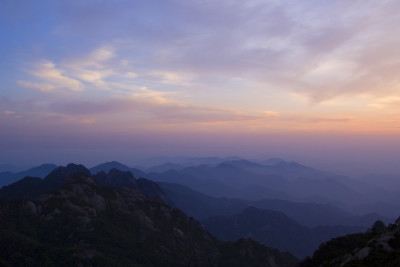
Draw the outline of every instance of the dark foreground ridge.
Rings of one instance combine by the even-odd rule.
[[[52,190],[63,181],[62,187],[33,199],[0,199],[0,266],[175,266],[295,266],[298,260],[290,254],[263,246],[249,239],[243,239],[237,242],[224,243],[216,239],[207,232],[202,225],[192,218],[187,217],[182,211],[170,207],[157,198],[150,198],[141,192],[137,182],[136,188],[103,186],[96,183],[86,171],[78,166],[79,172],[71,175],[69,171],[77,165],[68,165],[67,169],[57,169],[43,180],[45,184],[36,180],[33,184],[49,186]],[[111,173],[108,177],[102,176],[105,184],[116,173]],[[152,187],[148,182],[143,181],[147,189]],[[128,175],[131,183],[135,181]],[[61,180],[57,181],[57,174]]]
[[[355,266],[370,267],[382,266],[389,267],[396,267],[400,266],[400,218],[394,223],[386,227],[383,222],[377,221],[366,233],[352,234],[336,238],[328,242],[321,244],[318,250],[315,251],[312,258],[308,258],[300,264],[300,267],[329,266],[340,266],[351,267]]]

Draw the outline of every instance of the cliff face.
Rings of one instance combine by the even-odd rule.
[[[204,227],[192,218],[187,217],[182,211],[170,207],[160,200],[147,197],[137,189],[100,186],[87,174],[79,173],[68,177],[67,181],[59,190],[45,194],[34,200],[0,200],[0,264],[12,266],[18,265],[35,266],[45,265],[118,266],[279,266],[293,266],[297,260],[289,254],[262,246],[249,239],[234,243],[223,243],[218,241],[207,232]]]

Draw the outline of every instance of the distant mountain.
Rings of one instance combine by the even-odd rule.
[[[146,177],[146,174],[140,170],[136,168],[131,168],[123,164],[116,161],[113,161],[109,162],[103,163],[91,168],[90,171],[93,174],[95,174],[102,171],[106,173],[107,173],[112,169],[116,169],[122,171],[127,171],[131,172],[134,176],[139,178],[144,177]]]
[[[394,224],[390,224],[387,228],[382,221],[375,222],[373,226],[365,233],[352,234],[335,238],[327,242],[320,245],[319,249],[315,251],[312,257],[305,260],[298,266],[303,267],[330,266],[358,266],[373,267],[377,266],[394,267],[400,266],[400,220],[398,219]]]
[[[310,177],[319,177],[323,175],[323,173],[312,168],[307,166],[305,166],[296,162],[288,162],[281,160],[276,160],[276,164],[260,164],[247,160],[236,160],[232,161],[227,161],[223,163],[238,167],[245,170],[258,174],[267,175],[278,175],[284,177],[289,180],[298,178],[303,176]]]
[[[90,172],[93,174],[95,174],[102,171],[106,173],[107,173],[112,169],[116,169],[122,171],[130,171],[130,167],[116,161],[110,161],[112,162],[107,162],[97,165],[94,167],[90,168]]]
[[[184,185],[202,193],[215,197],[240,198],[250,200],[274,199],[289,200],[295,202],[304,202],[329,203],[355,214],[376,213],[385,212],[385,217],[391,217],[396,214],[396,209],[400,201],[400,197],[395,189],[391,190],[372,184],[367,181],[351,178],[322,171],[294,162],[287,162],[280,159],[273,159],[267,164],[262,164],[242,159],[238,159],[212,164],[205,164],[188,167],[181,169],[177,168],[162,172],[149,172],[143,176],[155,181],[171,183]]]
[[[0,188],[4,186],[15,182],[23,178],[28,176],[33,177],[37,177],[42,178],[49,174],[49,173],[57,167],[55,164],[42,164],[42,165],[23,171],[13,173],[9,172],[4,172],[0,173]]]
[[[66,181],[69,176],[76,173],[80,173],[90,175],[90,171],[82,165],[72,164],[72,163],[64,167],[60,167],[56,168],[52,171],[43,179],[36,177],[26,177],[16,182],[4,187],[0,189],[0,197],[11,198],[34,198],[39,196],[44,193],[55,190],[59,189]]]
[[[1,265],[8,266],[206,266],[295,266],[297,261],[291,254],[265,247],[249,239],[243,239],[234,243],[223,243],[215,239],[196,221],[177,209],[173,209],[157,199],[148,198],[139,191],[123,187],[100,186],[86,173],[79,172],[68,176],[67,181],[63,180],[69,170],[79,169],[79,165],[68,165],[52,173],[50,177],[46,177],[56,184],[55,180],[64,181],[64,185],[59,189],[41,196],[35,200],[12,200],[0,199],[0,237],[1,241],[0,258]]]
[[[164,173],[149,173],[144,176],[156,181],[162,177],[174,182],[172,183],[159,182],[162,189],[168,196],[168,203],[183,210],[189,215],[199,219],[204,219],[211,216],[224,215],[230,215],[238,213],[248,206],[254,206],[261,209],[267,209],[281,211],[298,222],[309,227],[314,227],[320,225],[331,225],[368,226],[376,220],[390,221],[390,219],[377,214],[372,214],[360,216],[356,216],[331,204],[323,203],[301,202],[287,200],[289,196],[269,189],[259,185],[242,185],[237,189],[224,183],[228,179],[233,185],[235,180],[241,181],[245,180],[267,182],[278,186],[285,185],[286,179],[276,175],[265,176],[248,172],[248,168],[261,172],[269,169],[260,164],[244,160],[236,160],[215,165],[203,165],[177,170],[170,170]],[[334,179],[318,180],[313,185],[314,179],[299,179],[291,181],[293,190],[311,187],[315,188],[326,186],[325,191],[343,192],[347,190],[338,182]],[[299,169],[319,173],[311,168],[295,163],[280,162],[278,167],[273,167],[274,172],[277,168],[290,169]],[[220,198],[219,192],[231,198]],[[246,198],[263,200],[253,201],[244,200]],[[349,195],[358,196],[352,191],[348,191]],[[201,192],[210,192],[213,197]],[[242,200],[232,200],[236,197]],[[365,210],[364,215],[369,211]]]
[[[214,156],[206,157],[193,157],[177,156],[173,157],[167,156],[161,156],[159,157],[153,157],[145,159],[141,159],[136,160],[135,165],[142,167],[139,169],[148,169],[154,166],[158,166],[167,163],[182,165],[182,166],[187,167],[202,165],[213,165],[221,163],[226,161],[239,160],[244,159],[238,156],[222,157],[212,157]]]
[[[156,181],[183,184],[203,193],[216,197],[244,198],[249,200],[272,199],[300,200],[313,197],[315,200],[321,195],[326,202],[343,204],[344,203],[360,203],[368,197],[330,176],[306,166],[293,162],[280,162],[274,165],[263,165],[253,162],[245,160],[236,160],[232,161],[228,161],[215,165],[200,165],[186,168],[179,170],[171,170],[160,173],[152,172],[144,176]],[[257,191],[249,190],[257,187]]]
[[[275,165],[282,162],[285,162],[285,160],[278,158],[269,158],[269,159],[261,161],[262,164],[265,165]]]
[[[365,227],[333,226],[321,226],[311,229],[304,226],[298,223],[281,212],[268,210],[261,210],[254,207],[248,207],[239,214],[226,216],[210,217],[202,222],[211,234],[224,241],[235,241],[241,238],[251,238],[267,246],[275,247],[283,251],[288,251],[300,258],[311,255],[313,251],[317,248],[319,244],[328,240],[333,237],[336,237],[345,234],[363,231]]]
[[[146,172],[156,172],[160,173],[161,172],[165,172],[171,170],[180,170],[186,167],[188,167],[181,164],[171,163],[165,163],[158,165],[150,167],[151,168],[146,169]]]
[[[146,177],[155,181],[174,183],[181,184],[192,188],[200,192],[217,197],[235,197],[251,199],[252,200],[266,198],[281,198],[285,199],[289,196],[279,190],[285,182],[284,178],[275,176],[267,177],[252,173],[241,168],[227,163],[222,163],[217,165],[202,165],[186,168],[179,170],[171,170],[161,173],[148,173]],[[257,192],[254,192],[249,189],[257,187]]]
[[[230,196],[232,197],[237,195],[237,189],[218,180],[206,176],[198,178],[196,175],[195,171],[192,173],[183,172],[184,170],[179,171],[175,170],[170,170],[163,173],[148,173],[145,177],[157,182],[166,182],[170,183],[181,184],[195,189],[200,192],[205,192],[210,195],[215,196]],[[209,168],[203,165],[201,165],[205,168]]]
[[[205,219],[211,216],[223,215],[236,213],[242,210],[246,206],[245,201],[239,199],[217,198],[206,195],[183,185],[170,183],[158,182],[158,184],[161,188],[167,195],[169,199],[173,202],[173,206],[182,210],[189,216],[191,216],[199,220]]]
[[[159,198],[167,204],[172,205],[174,204],[162,190],[156,182],[142,178],[137,180],[130,171],[121,171],[116,169],[112,169],[107,173],[101,171],[91,177],[100,185],[108,186],[112,187],[121,188],[125,187],[130,189],[139,190],[147,196],[153,198]]]
[[[18,166],[17,166],[10,164],[0,164],[0,172],[9,172],[14,173],[23,171],[25,168],[26,170],[26,168]]]
[[[169,199],[171,199],[175,206],[181,209],[188,215],[200,220],[208,219],[208,217],[220,215],[231,215],[239,213],[247,207],[252,206],[262,209],[272,210],[282,212],[299,223],[309,227],[315,227],[319,225],[328,225],[333,226],[337,225],[360,226],[367,227],[377,220],[390,221],[390,219],[377,214],[371,214],[363,216],[356,216],[351,213],[345,211],[330,204],[324,204],[307,202],[303,203],[276,199],[267,199],[256,201],[251,201],[242,199],[222,198],[212,197],[192,189],[186,186],[177,184],[158,182],[162,190],[167,194]]]

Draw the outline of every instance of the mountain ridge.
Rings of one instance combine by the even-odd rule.
[[[52,265],[69,266],[73,265],[120,266],[134,266],[138,265],[153,266],[263,266],[294,266],[297,260],[289,254],[262,246],[251,240],[241,240],[235,243],[223,243],[215,239],[194,219],[186,216],[181,210],[170,207],[160,200],[148,197],[138,190],[122,187],[99,186],[88,174],[81,173],[70,174],[60,189],[43,194],[35,199],[0,199],[0,236],[3,241],[0,250],[0,263],[12,265]],[[66,173],[61,170],[55,173]],[[55,179],[54,173],[50,178]]]

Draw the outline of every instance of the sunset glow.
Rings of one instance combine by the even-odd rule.
[[[113,157],[132,162],[139,156],[190,154],[201,155],[287,156],[297,160],[321,159],[322,147],[328,161],[334,158],[342,162],[371,153],[367,161],[396,166],[393,158],[400,155],[400,1],[276,1],[179,1],[5,1],[0,4],[1,63],[0,122],[0,162],[20,160],[28,164],[45,161],[86,160],[90,164]]]

